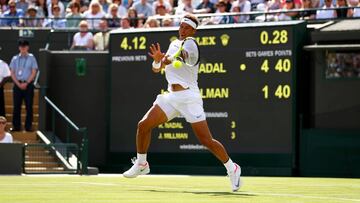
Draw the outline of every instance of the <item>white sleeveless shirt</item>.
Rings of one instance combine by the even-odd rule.
[[[190,88],[190,90],[194,91],[199,92],[198,84],[197,79],[198,81],[198,73],[199,63],[195,66],[191,67],[185,64],[183,64],[181,68],[174,68],[172,64],[170,64],[165,67],[165,76],[168,83],[168,91],[171,92],[171,84],[179,84],[185,88]],[[170,43],[167,53],[166,51],[166,55],[171,56],[177,52],[181,46],[182,40],[177,39]],[[187,46],[184,46],[184,50],[190,55],[188,56],[194,55],[198,55],[198,48],[196,44],[194,43],[186,43]]]

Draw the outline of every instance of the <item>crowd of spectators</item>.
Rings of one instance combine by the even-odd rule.
[[[172,17],[172,15],[184,15],[185,13],[204,14],[219,14],[201,18],[201,24],[217,24],[238,23],[247,22],[251,20],[259,21],[305,19],[324,19],[341,18],[360,17],[360,8],[347,8],[349,7],[359,7],[359,0],[0,0],[0,6],[1,26],[20,26],[41,27],[64,28],[77,28],[82,20],[86,20],[88,24],[88,29],[100,29],[100,23],[102,19],[106,19],[109,28],[127,28],[130,23],[130,28],[175,26],[179,23],[177,19]],[[252,15],[240,14],[252,11],[271,12],[265,15],[260,13]],[[239,13],[239,15],[232,15],[235,13]],[[233,13],[227,16],[226,13]]]
[[[358,53],[353,52],[345,53],[329,52],[326,57],[327,61],[327,67],[325,72],[326,74],[326,78],[360,78],[360,54]]]

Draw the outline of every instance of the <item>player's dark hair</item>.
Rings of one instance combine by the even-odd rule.
[[[186,18],[190,20],[196,24],[197,27],[199,24],[199,22],[196,16],[192,14],[187,14],[183,17]]]

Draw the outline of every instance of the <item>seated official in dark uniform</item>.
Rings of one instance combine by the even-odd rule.
[[[10,64],[11,76],[14,83],[13,94],[14,109],[13,112],[13,131],[21,131],[21,107],[23,100],[25,101],[26,111],[25,131],[32,131],[33,109],[34,86],[33,82],[37,72],[38,68],[37,62],[33,54],[29,53],[29,41],[21,39],[19,42],[19,54],[15,55],[12,59]]]

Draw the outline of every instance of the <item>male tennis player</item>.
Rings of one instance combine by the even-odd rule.
[[[152,129],[168,121],[181,114],[185,117],[186,121],[190,123],[200,143],[209,149],[225,166],[231,182],[232,190],[237,191],[241,186],[240,178],[241,172],[240,166],[232,161],[229,157],[225,149],[221,143],[213,138],[208,126],[203,108],[203,103],[197,82],[199,65],[193,66],[189,66],[184,63],[181,68],[174,68],[169,58],[177,52],[182,44],[182,40],[195,35],[198,24],[198,20],[194,15],[188,14],[182,18],[179,30],[179,39],[172,41],[166,54],[161,52],[161,48],[159,44],[151,45],[149,54],[154,60],[152,66],[153,72],[158,73],[165,68],[165,74],[168,84],[168,89],[169,93],[158,95],[153,105],[138,124],[137,133],[137,159],[133,161],[133,166],[127,171],[123,175],[128,178],[134,178],[140,175],[148,174],[150,171],[149,165],[146,159],[151,137],[151,133]],[[199,55],[198,46],[194,42],[194,46],[184,46],[181,57],[186,58],[186,57]]]

